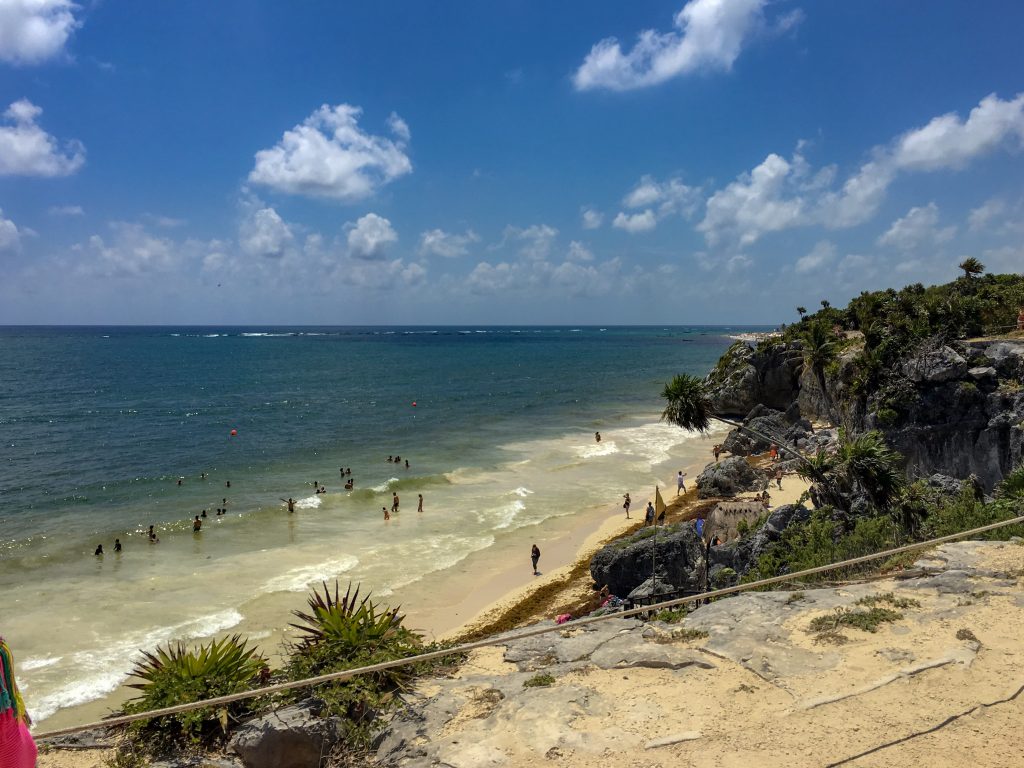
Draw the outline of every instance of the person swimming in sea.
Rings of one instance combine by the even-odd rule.
[[[96,556],[103,556],[104,552],[102,544],[99,544],[96,548],[94,552],[95,557]]]
[[[350,480],[347,480],[344,486],[345,490],[352,490],[354,486],[354,482],[352,479],[348,479]]]
[[[595,431],[595,441],[596,443],[600,443],[602,439],[599,431]]]
[[[115,538],[114,547],[114,553],[118,553],[122,551],[122,546],[120,541],[119,538]]]
[[[150,525],[148,529],[148,541],[151,543],[155,543],[160,542],[154,530],[154,526]]]
[[[201,518],[205,519],[208,517],[207,512],[205,509],[203,509],[200,516]]]
[[[285,504],[288,512],[293,514],[295,510],[295,500],[290,496],[287,500],[281,499]]]
[[[193,532],[200,532],[202,527],[202,521],[198,515],[196,515],[193,522]]]

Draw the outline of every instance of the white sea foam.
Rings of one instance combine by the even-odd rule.
[[[346,555],[339,558],[331,559],[321,563],[293,568],[281,575],[267,581],[263,587],[262,592],[304,592],[310,583],[331,579],[354,568],[359,563],[359,559],[352,555]]]
[[[55,657],[29,658],[19,661],[18,667],[24,671],[28,671],[48,667],[59,662],[64,657],[57,656]]]
[[[534,494],[534,491],[524,487],[518,487],[511,492],[518,496],[523,497]]]
[[[160,627],[127,635],[118,635],[116,640],[109,639],[101,649],[88,649],[74,653],[70,660],[70,667],[62,677],[71,681],[49,694],[35,698],[31,713],[38,724],[61,708],[72,707],[101,698],[113,691],[129,676],[126,672],[126,662],[135,657],[139,649],[151,649],[172,639],[191,639],[208,636],[236,625],[242,620],[241,614],[233,608],[168,627]]]
[[[520,500],[516,500],[500,507],[489,515],[484,516],[481,522],[492,522],[494,528],[499,530],[509,528],[516,520],[520,513],[526,509],[526,504]]]
[[[315,509],[321,506],[322,502],[321,495],[315,495],[297,500],[295,504],[296,509]]]
[[[614,440],[604,439],[601,443],[596,442],[579,446],[576,451],[577,456],[584,459],[615,454],[621,452]]]
[[[386,482],[372,487],[371,490],[377,493],[382,493],[390,490],[393,486],[393,484],[399,483],[399,478],[395,477],[390,477]]]

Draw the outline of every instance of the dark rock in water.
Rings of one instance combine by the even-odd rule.
[[[340,738],[338,718],[322,718],[314,714],[310,703],[305,703],[282,708],[266,716],[249,721],[239,728],[231,740],[231,747],[241,758],[246,768],[316,768],[320,766],[322,757],[329,754]]]
[[[608,586],[611,593],[620,597],[626,597],[652,576],[652,565],[657,573],[659,590],[695,589],[699,587],[699,573],[703,566],[703,546],[692,523],[681,523],[658,530],[656,537],[654,528],[645,528],[629,537],[611,542],[594,555],[590,564],[591,576],[596,584]]]
[[[720,496],[731,496],[741,492],[760,489],[764,481],[744,458],[738,457],[731,457],[714,464],[709,464],[696,480],[699,498],[706,498]]]

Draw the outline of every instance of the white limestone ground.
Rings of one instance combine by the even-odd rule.
[[[939,547],[917,563],[929,572],[919,577],[789,593],[750,593],[714,602],[689,615],[682,627],[617,620],[528,639],[474,653],[457,678],[431,681],[423,686],[379,747],[378,759],[390,766],[510,767],[547,765],[580,768],[593,765],[740,768],[748,766],[882,766],[905,765],[997,767],[1024,765],[1024,692],[1024,650],[1019,639],[1024,628],[1024,545],[966,542]],[[821,642],[808,630],[811,621],[864,597],[889,593],[921,603],[901,610],[903,618],[872,633],[843,627],[844,642]],[[552,685],[525,688],[523,683],[542,673],[554,677]],[[708,632],[705,638],[684,639],[683,629]]]

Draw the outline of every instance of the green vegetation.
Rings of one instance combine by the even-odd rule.
[[[661,610],[654,616],[654,620],[671,624],[680,622],[687,616],[688,612],[685,607]]]
[[[844,627],[848,627],[868,632],[875,633],[882,624],[894,622],[903,618],[903,614],[888,608],[873,607],[867,610],[851,610],[843,608],[838,608],[831,614],[817,617],[810,622],[810,631],[817,633],[834,633]]]
[[[283,670],[276,674],[278,680],[295,680],[390,661],[441,648],[424,645],[420,636],[403,626],[403,618],[398,609],[380,608],[367,597],[360,599],[358,587],[349,586],[343,597],[336,581],[332,591],[326,583],[307,597],[308,611],[294,611],[300,635],[298,641],[286,647],[288,654]],[[143,693],[125,705],[125,713],[132,714],[253,689],[270,680],[272,674],[262,656],[236,634],[192,649],[179,642],[143,655],[131,673],[141,681],[131,685]],[[108,764],[114,768],[135,768],[153,757],[211,748],[226,739],[231,725],[246,717],[261,714],[275,706],[309,696],[309,689],[277,697],[253,697],[216,710],[204,709],[139,722],[125,729],[126,737]],[[454,655],[435,661],[414,663],[337,682],[324,683],[311,689],[318,709],[326,715],[340,715],[344,742],[348,751],[366,749],[375,735],[379,716],[397,703],[396,693],[407,688],[415,677],[435,672],[460,660]]]
[[[541,673],[530,678],[523,682],[523,687],[545,687],[553,685],[556,681],[556,678],[550,674],[546,673]]]
[[[907,609],[913,607],[920,607],[920,602],[915,599],[909,598],[896,597],[892,592],[885,593],[864,597],[856,601],[856,605],[861,605],[869,607],[876,607],[883,603],[887,603],[894,608],[901,609]]]
[[[165,648],[159,647],[153,652],[143,652],[143,657],[130,673],[141,681],[129,685],[142,693],[123,707],[127,714],[139,713],[239,692],[255,687],[265,666],[265,659],[236,634],[193,648],[189,648],[183,643],[171,643]],[[247,714],[252,701],[233,703],[222,709],[202,709],[139,722],[133,725],[132,733],[159,749],[192,748],[209,745],[226,734],[229,720]]]

